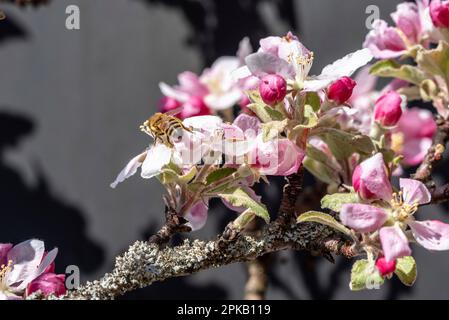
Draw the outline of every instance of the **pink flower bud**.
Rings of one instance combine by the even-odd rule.
[[[402,100],[401,96],[397,92],[393,91],[389,91],[378,99],[375,104],[374,117],[377,122],[383,126],[388,127],[395,126],[400,119],[402,115],[402,107],[401,109]]]
[[[391,261],[387,261],[383,256],[377,259],[375,264],[382,277],[388,276],[389,275],[395,271],[396,267],[396,260]]]
[[[171,97],[163,97],[159,102],[159,110],[162,112],[166,112],[178,108],[183,104],[177,100]]]
[[[58,296],[66,294],[65,281],[65,275],[61,274],[62,275],[57,275],[53,273],[45,273],[40,276],[36,279],[29,283],[27,287],[26,294],[29,295],[40,290],[45,296],[52,294]]]
[[[270,74],[263,77],[259,85],[259,91],[262,99],[266,104],[271,105],[275,105],[283,100],[287,92],[287,84],[284,78],[278,75],[274,74]]]
[[[377,154],[366,160],[356,167],[353,173],[352,179],[353,187],[362,199],[367,200],[376,200],[381,199],[387,201],[391,200],[392,192],[392,188],[389,179],[387,169],[384,163],[383,157],[381,153],[377,153]]]
[[[346,102],[351,96],[354,88],[356,86],[356,82],[352,79],[346,76],[339,79],[331,84],[328,89],[328,98],[338,103],[338,104],[342,104]]]
[[[447,1],[442,2],[439,0],[433,0],[430,4],[430,16],[433,23],[436,27],[441,28],[449,28],[449,2]]]

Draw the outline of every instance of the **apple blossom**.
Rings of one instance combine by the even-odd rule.
[[[449,28],[449,1],[432,0],[430,4],[430,15],[433,23],[436,27],[441,28]]]
[[[248,55],[245,60],[246,66],[237,69],[234,73],[234,78],[238,80],[252,76],[258,77],[260,79],[269,74],[276,74],[281,76],[288,81],[293,80],[300,89],[307,91],[319,91],[338,79],[345,76],[351,76],[358,68],[367,64],[373,57],[368,49],[359,50],[348,55],[323,68],[321,74],[317,76],[309,76],[309,72],[313,63],[314,56],[290,31],[285,37],[268,37],[260,41],[260,49],[255,53]]]
[[[0,300],[13,300],[22,299],[26,288],[31,283],[46,272],[58,253],[56,248],[52,250],[45,255],[44,243],[40,240],[32,239],[20,243],[14,246],[10,244],[0,244],[0,260],[2,263],[0,266]],[[48,293],[55,293],[56,288],[49,288]]]
[[[389,200],[391,197],[392,191],[386,166],[385,165],[383,157],[381,153],[377,153],[377,154],[359,164],[355,169],[352,178],[352,182],[355,190],[363,200],[373,200],[384,199]]]
[[[375,264],[380,273],[383,277],[391,275],[395,270],[396,268],[396,260],[390,261],[386,261],[385,257],[381,256],[379,257],[378,257]]]
[[[30,295],[35,292],[40,291],[46,296],[53,294],[56,296],[60,296],[66,294],[65,279],[65,275],[63,274],[48,273],[44,273],[30,283],[28,285],[26,291],[26,296]]]
[[[374,118],[380,125],[384,127],[388,127],[395,126],[399,120],[402,115],[402,106],[403,101],[400,95],[394,91],[389,91],[383,95],[376,101],[375,105],[374,114]]]
[[[328,88],[328,98],[338,103],[338,104],[342,104],[346,102],[351,97],[353,90],[356,85],[355,81],[349,77],[345,76],[332,83]]]
[[[412,166],[417,165],[422,162],[432,144],[432,140],[437,130],[437,126],[431,112],[420,108],[414,107],[415,108],[406,109],[394,130],[391,137],[392,143],[392,149],[398,154],[402,155],[404,164]]]
[[[262,78],[259,87],[260,96],[265,103],[269,105],[275,105],[283,100],[287,92],[287,84],[284,78],[278,75],[274,74],[268,74]]]

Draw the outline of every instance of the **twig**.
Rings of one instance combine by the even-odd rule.
[[[430,192],[431,192],[432,204],[437,204],[449,201],[449,184],[447,184],[437,187],[436,186],[431,189]]]
[[[265,300],[268,287],[269,280],[268,273],[270,264],[271,266],[272,255],[268,254],[251,261],[247,262],[246,266],[248,270],[248,279],[245,286],[245,293],[244,300]]]
[[[166,222],[162,228],[155,234],[149,238],[148,242],[156,245],[161,246],[165,244],[170,241],[174,234],[179,233],[192,231],[190,227],[186,225],[188,221],[166,206]]]

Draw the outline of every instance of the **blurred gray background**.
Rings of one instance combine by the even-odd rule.
[[[283,34],[290,29],[297,32],[307,47],[315,52],[314,73],[335,59],[361,47],[365,34],[366,7],[373,3],[381,8],[381,18],[387,19],[399,1],[325,0],[304,1],[198,0],[163,1],[151,0],[55,0],[34,8],[20,8],[10,5],[1,5],[8,18],[0,23],[0,208],[2,217],[0,242],[16,242],[32,237],[44,238],[49,248],[57,245],[60,249],[56,268],[62,272],[67,264],[75,264],[81,268],[82,281],[96,278],[112,268],[115,257],[136,240],[146,238],[163,223],[162,189],[156,180],[145,181],[136,176],[114,190],[109,188],[109,184],[131,156],[142,150],[150,140],[137,127],[155,111],[160,95],[157,82],[175,83],[177,74],[185,70],[199,72],[221,54],[235,54],[239,40],[248,34],[255,46],[260,37]],[[405,288],[392,280],[380,290],[358,293],[351,293],[348,287],[350,263],[339,258],[334,266],[322,258],[311,258],[305,253],[282,252],[274,262],[268,297],[274,299],[449,299],[449,253],[432,253],[413,247],[420,273],[414,288]],[[246,274],[242,263],[162,283],[128,295],[123,298],[210,298],[235,299],[242,298]],[[205,239],[213,238],[230,217],[228,212],[214,203],[205,229],[190,236]],[[68,31],[65,27],[65,8],[71,4],[79,5],[81,12],[81,30]],[[433,207],[422,210],[421,215],[449,220],[444,207]],[[276,186],[264,192],[264,202],[275,208],[280,196]]]

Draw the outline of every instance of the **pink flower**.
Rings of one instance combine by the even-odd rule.
[[[396,268],[396,260],[391,261],[387,261],[382,255],[382,257],[378,257],[375,264],[382,277],[388,276],[394,272]]]
[[[35,292],[40,291],[46,296],[53,294],[56,296],[60,296],[66,294],[65,279],[65,275],[63,274],[45,273],[40,276],[28,284],[26,291],[26,296],[30,295]]]
[[[344,204],[341,209],[340,216],[342,223],[359,232],[370,232],[379,231],[379,236],[383,254],[386,262],[391,262],[401,257],[411,255],[411,250],[409,246],[409,241],[405,233],[409,227],[414,238],[420,245],[429,250],[449,250],[449,225],[439,221],[428,220],[426,221],[416,221],[414,217],[419,205],[428,204],[431,200],[431,196],[424,184],[416,180],[410,179],[400,179],[400,194],[394,194],[389,207],[378,207],[373,205],[359,204]]]
[[[195,96],[190,96],[187,101],[183,103],[171,97],[165,97],[160,100],[159,106],[159,110],[164,113],[170,111],[175,110],[181,107],[180,112],[176,116],[181,119],[184,119],[195,116],[208,115],[210,114],[210,111],[206,104],[204,103],[203,98]]]
[[[391,197],[392,193],[392,188],[389,179],[387,170],[381,153],[377,153],[377,154],[359,164],[354,170],[352,178],[353,187],[362,199],[369,200],[374,200],[383,199],[388,201]]]
[[[287,139],[281,139],[271,140],[267,142],[263,142],[260,134],[257,138],[256,146],[253,150],[251,157],[251,164],[258,169],[261,174],[268,175],[287,176],[297,172],[305,155],[304,151],[302,150],[291,141]]]
[[[406,2],[398,4],[396,12],[392,13],[391,16],[397,27],[405,36],[408,41],[413,44],[419,43],[422,36],[422,30],[420,12],[417,4],[413,3],[407,3]]]
[[[11,299],[22,299],[25,290],[31,282],[46,272],[58,253],[56,248],[52,250],[45,255],[44,243],[39,240],[33,239],[25,241],[14,246],[10,244],[0,244],[0,259],[4,262],[0,267],[0,300]]]
[[[374,118],[381,126],[388,127],[395,126],[401,117],[402,115],[402,110],[401,106],[403,101],[400,95],[394,91],[389,91],[383,95],[377,100],[375,104],[374,114]]]
[[[342,104],[346,102],[351,97],[353,90],[356,85],[355,81],[349,77],[346,77],[346,76],[339,79],[331,84],[328,89],[328,98],[338,103],[338,104]]]
[[[287,80],[294,80],[300,88],[306,91],[319,91],[325,88],[333,82],[344,76],[351,76],[358,68],[367,64],[373,57],[367,48],[351,53],[329,65],[323,68],[320,75],[316,76],[308,76],[313,63],[313,53],[306,48],[290,31],[285,37],[268,37],[260,41],[261,46],[258,52],[248,55],[245,60],[246,66],[237,69],[234,73],[234,78],[237,80],[253,76],[260,79],[269,74],[277,74]]]
[[[190,210],[185,214],[184,218],[188,221],[187,225],[191,227],[192,231],[195,231],[201,229],[205,224],[207,220],[208,214],[208,204],[204,202],[206,201],[200,200],[194,204]]]
[[[430,4],[430,15],[433,23],[436,27],[441,28],[449,28],[449,1],[445,1],[441,2],[440,0],[433,0]]]
[[[260,95],[262,99],[266,104],[271,105],[275,105],[283,100],[287,92],[287,84],[284,78],[278,75],[274,74],[270,74],[263,77],[259,85],[259,89]]]
[[[406,109],[393,132],[392,137],[393,142],[392,147],[395,152],[404,156],[403,163],[410,166],[417,165],[422,162],[432,144],[432,140],[437,130],[437,126],[431,112],[426,110],[415,107],[415,108]]]
[[[385,21],[381,20],[377,20],[372,24],[373,28],[368,34],[363,45],[366,48],[370,49],[375,58],[382,59],[386,59],[395,58],[403,55],[407,53],[407,46],[397,29],[393,27],[389,27]]]

